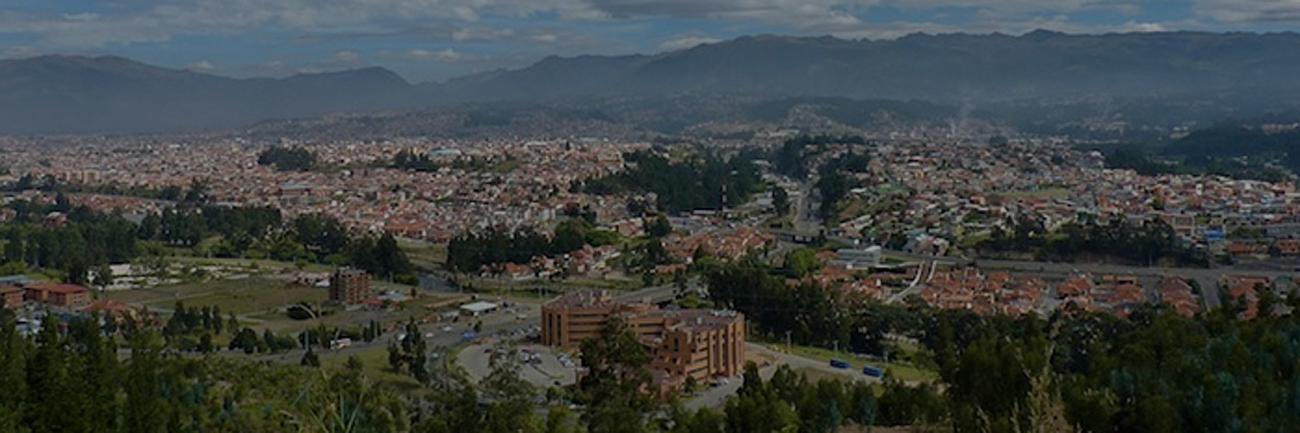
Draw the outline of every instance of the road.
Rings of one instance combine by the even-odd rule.
[[[1157,278],[1167,275],[1177,276],[1195,280],[1201,286],[1206,306],[1212,308],[1221,305],[1218,288],[1220,279],[1226,275],[1245,274],[1275,278],[1296,276],[1293,272],[1261,270],[1245,270],[1228,267],[1220,268],[1184,268],[1150,267],[1097,264],[1079,264],[1000,260],[976,260],[975,264],[983,269],[1000,269],[1018,271],[1067,275],[1082,272],[1096,274],[1125,274],[1148,278]]]

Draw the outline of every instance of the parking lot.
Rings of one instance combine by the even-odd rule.
[[[522,344],[517,347],[522,367],[519,372],[520,377],[538,387],[566,386],[576,382],[576,372],[575,361],[570,359],[567,354],[555,352],[552,348],[537,344]],[[477,343],[467,347],[459,353],[457,360],[475,382],[481,380],[491,372],[491,360],[493,356],[506,356],[502,354],[494,354],[496,345],[487,343]]]

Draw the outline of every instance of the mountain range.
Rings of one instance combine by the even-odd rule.
[[[415,110],[469,103],[572,103],[588,100],[641,100],[665,97],[723,95],[773,99],[810,97],[918,101],[955,107],[994,106],[1023,115],[1041,112],[1038,107],[1085,106],[1088,116],[1141,102],[1148,111],[1171,110],[1174,124],[1182,107],[1214,116],[1248,116],[1271,110],[1294,109],[1300,101],[1300,33],[1209,33],[1183,32],[1077,35],[1037,31],[1022,35],[916,34],[893,40],[848,40],[826,37],[753,36],[654,55],[549,57],[525,68],[482,73],[438,83],[411,83],[387,69],[371,68],[279,78],[240,79],[151,66],[118,57],[47,56],[0,61],[0,134],[185,131],[242,127],[269,119],[298,118],[333,113]],[[1057,115],[1074,116],[1071,110],[1056,110]]]

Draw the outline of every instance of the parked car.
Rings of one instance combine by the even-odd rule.
[[[871,366],[864,366],[862,370],[863,374],[869,377],[878,378],[884,378],[884,370],[880,368]]]

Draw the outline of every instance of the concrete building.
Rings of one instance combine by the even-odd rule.
[[[882,250],[880,246],[873,246],[862,249],[853,249],[849,248],[837,250],[836,257],[832,262],[832,264],[840,265],[850,270],[855,270],[870,269],[879,265],[882,257]]]
[[[605,292],[580,291],[564,295],[543,305],[542,310],[542,342],[547,345],[569,349],[576,349],[582,341],[596,336],[603,325],[613,316],[617,314],[627,315],[627,324],[641,336],[640,328],[635,317],[640,313],[654,311],[654,306],[642,304],[633,304],[616,302]]]
[[[350,268],[340,268],[330,276],[329,301],[349,305],[362,303],[369,299],[372,295],[371,283],[369,274],[361,270]]]
[[[542,306],[542,340],[544,344],[571,349],[578,348],[583,340],[597,336],[601,328],[613,317],[620,317],[652,355],[650,369],[655,373],[656,385],[660,390],[681,387],[689,377],[702,384],[713,378],[735,376],[742,373],[745,360],[745,322],[742,314],[732,311],[662,309],[653,305],[617,302],[603,292],[577,292],[565,295]]]
[[[671,378],[684,381],[688,378],[693,378],[701,384],[712,378],[737,376],[743,373],[745,348],[745,333],[743,316],[733,311],[690,310],[665,310],[642,315],[656,318],[654,325],[658,332],[653,335],[643,336],[642,341],[652,348],[653,358],[650,369],[665,371]]]

